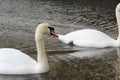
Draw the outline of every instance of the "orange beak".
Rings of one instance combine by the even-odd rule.
[[[54,37],[58,37],[56,33],[57,32],[51,31],[51,35],[56,36]]]

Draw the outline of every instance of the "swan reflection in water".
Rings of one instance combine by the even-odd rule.
[[[119,80],[120,78],[120,48],[117,48],[117,56],[118,54],[116,62],[115,61],[114,66],[116,74],[116,80]]]
[[[75,58],[88,58],[99,57],[107,55],[111,55],[111,53],[113,58],[114,56],[114,59],[110,59],[113,61],[109,62],[111,64],[112,63],[111,67],[112,65],[113,67],[112,66],[114,73],[112,76],[115,76],[115,80],[119,80],[120,78],[120,48],[107,48],[105,49],[92,49],[84,50],[72,53],[68,54],[72,57]]]
[[[27,75],[0,75],[0,80],[49,80],[48,77],[48,73],[45,73],[41,74],[35,74],[31,75],[33,74]]]
[[[114,80],[116,75],[114,64],[116,62],[118,54],[117,50],[116,49],[118,48],[105,48],[101,49],[91,48],[83,48],[79,49],[79,51],[70,53],[68,51],[64,54],[61,53],[52,55],[50,56],[53,60],[52,65],[53,65],[51,70],[50,73],[51,73],[50,75],[54,77],[55,74],[57,78],[57,79],[64,80],[64,79],[69,80],[71,80],[71,78],[77,80],[79,79],[84,80],[94,80],[92,79],[96,80],[100,79],[101,80]]]
[[[92,57],[94,57],[107,54],[113,52],[111,51],[115,51],[117,49],[115,48],[106,48],[100,49],[96,48],[98,49],[94,48],[89,48],[85,50],[81,50],[73,53],[68,54],[72,57],[77,57],[82,58],[89,57],[87,58]]]

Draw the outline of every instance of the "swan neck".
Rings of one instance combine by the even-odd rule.
[[[57,34],[58,38],[61,37],[65,36],[63,35]]]
[[[118,36],[117,40],[120,41],[120,16],[118,10],[116,10],[116,15],[118,28]]]
[[[37,50],[37,60],[39,64],[44,66],[47,67],[48,67],[48,62],[46,53],[45,49],[43,36],[42,32],[39,32],[39,30],[36,30],[35,38]]]

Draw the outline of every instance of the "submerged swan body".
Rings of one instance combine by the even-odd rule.
[[[43,24],[38,25],[37,30],[36,28],[35,38],[37,49],[37,60],[39,61],[36,61],[24,53],[16,49],[10,48],[1,48],[0,51],[0,74],[28,74],[43,73],[48,71],[49,69],[48,61],[47,58],[44,46],[43,36],[44,34],[48,34],[55,35],[54,31],[54,28],[50,27],[50,24],[46,23],[41,23]],[[52,34],[53,32],[54,34]]]
[[[73,43],[73,44],[77,46],[88,47],[105,48],[103,47],[119,47],[120,45],[120,4],[118,4],[116,8],[116,15],[118,26],[118,33],[119,31],[117,40],[114,39],[104,33],[97,30],[91,29],[85,29],[72,32],[65,35],[59,35],[58,33],[58,39],[67,44]]]

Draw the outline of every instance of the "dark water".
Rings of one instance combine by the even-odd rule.
[[[60,34],[65,34],[71,31],[77,30],[79,29],[90,28],[99,30],[103,32],[116,39],[117,37],[117,33],[118,33],[116,20],[115,15],[115,8],[119,0],[103,0],[105,1],[99,0],[71,0],[67,1],[63,0],[0,0],[0,43],[1,41],[0,47],[7,47],[16,48],[21,50],[29,55],[34,58],[36,58],[36,49],[34,39],[34,33],[37,25],[42,22],[49,22],[53,25],[55,26],[56,31]],[[100,49],[84,48],[68,45],[66,45],[62,43],[56,38],[46,36],[45,39],[46,50],[48,54],[48,57],[50,66],[50,70],[49,72],[44,74],[30,75],[0,75],[0,80],[119,80],[120,76],[120,53],[119,48],[110,48]]]

